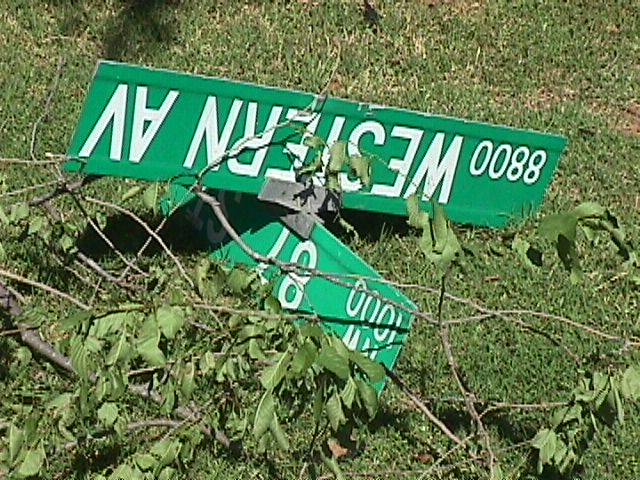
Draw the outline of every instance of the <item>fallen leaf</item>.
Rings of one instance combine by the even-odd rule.
[[[328,441],[328,445],[329,449],[334,457],[336,458],[340,458],[346,456],[349,452],[349,450],[341,445],[340,444],[337,440],[333,439],[329,439]]]

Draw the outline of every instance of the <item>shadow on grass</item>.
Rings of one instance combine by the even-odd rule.
[[[142,52],[146,54],[153,53],[173,42],[176,36],[175,29],[176,22],[171,8],[182,3],[178,0],[127,0],[124,7],[118,11],[107,28],[103,40],[103,56],[109,59],[122,61]]]

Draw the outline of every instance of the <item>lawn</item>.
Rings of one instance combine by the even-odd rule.
[[[108,59],[331,95],[343,98],[559,134],[569,139],[539,215],[503,230],[454,225],[465,255],[448,270],[442,319],[464,319],[450,327],[451,344],[466,388],[483,401],[513,405],[482,417],[505,478],[538,478],[529,442],[549,422],[550,412],[543,404],[568,401],[581,378],[594,372],[615,373],[640,360],[640,268],[621,258],[607,234],[600,232],[590,241],[580,230],[577,243],[584,277],[573,283],[551,244],[536,232],[541,217],[569,210],[588,200],[606,207],[625,230],[627,245],[640,246],[640,2],[528,2],[448,0],[376,1],[380,21],[371,26],[357,0],[225,1],[148,0],[64,1],[0,0],[0,206],[9,212],[12,205],[54,189],[57,171],[41,161],[66,152],[98,59]],[[373,421],[356,429],[337,462],[347,478],[487,478],[483,464],[467,460],[486,445],[475,437],[468,452],[461,452],[399,387],[389,381]],[[81,206],[67,196],[56,199],[54,208],[68,226],[52,226],[51,239],[32,238],[27,221],[0,228],[0,269],[54,287],[97,309],[141,300],[68,260],[78,249],[110,272],[122,271],[124,263],[87,225]],[[439,309],[441,271],[429,262],[419,247],[419,232],[406,226],[405,219],[347,212],[343,216],[361,233],[355,237],[336,224],[330,229],[385,278],[405,285],[404,291],[424,313],[436,314]],[[256,454],[255,440],[247,438],[249,457],[239,457],[205,441],[193,458],[175,471],[182,478],[333,478],[319,456],[306,454],[312,431],[310,411],[284,424],[291,441],[291,453]],[[438,328],[417,318],[396,368],[397,375],[461,439],[475,429],[449,367]],[[0,336],[0,445],[7,448],[10,422],[22,425],[60,393],[74,390],[74,381],[23,349],[7,318]],[[577,479],[640,479],[640,407],[628,403],[623,424],[600,428],[587,447]],[[56,427],[46,427],[47,462],[40,478],[92,478],[101,473],[108,476],[114,467],[162,436],[163,432],[131,434],[98,449],[58,449]],[[61,348],[68,347],[60,321],[75,311],[68,301],[6,277],[1,279],[20,291],[43,336]],[[127,217],[84,202],[84,207],[127,259],[133,259],[148,235]],[[146,294],[172,298],[171,283],[180,281],[173,262],[156,244],[137,260],[140,268],[155,279]],[[122,204],[156,227],[161,218],[135,199],[121,200],[136,182],[103,179],[82,189],[93,197]],[[205,254],[191,243],[187,225],[176,218],[161,234],[190,272]],[[542,267],[530,267],[512,247],[514,238],[526,239],[542,252]],[[145,401],[128,399],[125,404],[130,420],[159,416]],[[216,383],[200,384],[196,398],[205,403],[217,398]],[[258,404],[259,385],[241,387],[247,403]],[[617,339],[612,341],[574,326],[586,325]],[[61,255],[48,250],[47,240],[63,246]],[[511,313],[472,319],[486,311]]]

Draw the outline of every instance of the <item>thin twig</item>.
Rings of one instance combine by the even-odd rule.
[[[38,197],[32,199],[27,203],[31,206],[36,206],[44,203],[63,194],[74,192],[87,185],[101,178],[97,176],[86,176],[75,182],[58,182],[56,189]]]
[[[387,368],[386,371],[387,375],[414,404],[418,409],[422,411],[433,424],[438,428],[451,440],[462,448],[466,449],[466,444],[449,429],[426,405],[416,394],[412,392],[410,388],[406,385],[404,381],[397,376],[394,372]]]
[[[135,214],[129,210],[113,203],[104,201],[88,196],[82,197],[87,201],[104,207],[111,208],[131,218],[144,228],[149,235],[154,238],[169,257],[173,260],[182,276],[183,276],[191,288],[195,288],[193,281],[187,273],[179,259],[173,254],[162,238],[158,235],[141,219]]]
[[[0,164],[26,165],[33,166],[45,166],[59,164],[62,162],[59,160],[38,160],[36,159],[32,160],[28,160],[16,158],[12,158],[0,157]]]
[[[88,223],[94,231],[125,264],[126,265],[136,270],[137,273],[145,275],[143,274],[145,273],[141,270],[130,261],[126,257],[115,245],[111,240],[93,220],[86,210],[84,208],[81,203],[75,195],[71,195],[74,201],[83,214]]]
[[[68,301],[85,310],[89,310],[91,308],[81,301],[68,294],[43,283],[35,281],[14,273],[1,269],[0,270],[0,277],[7,278],[42,290]]]
[[[47,188],[58,184],[58,181],[51,181],[47,182],[11,191],[3,193],[0,193],[0,198],[5,197],[17,196],[21,194],[27,193],[42,188]]]
[[[455,359],[450,339],[449,328],[447,324],[442,324],[440,331],[442,345],[453,377],[459,389],[465,400],[466,407],[473,420],[475,421],[478,434],[483,438],[489,459],[489,463],[490,471],[493,473],[497,460],[491,446],[491,441],[488,433],[476,408],[474,403],[475,397],[467,388],[464,384],[459,373],[459,368]],[[438,320],[442,322],[442,310],[444,301],[446,274],[441,277],[441,292],[438,305]]]
[[[55,76],[49,90],[42,113],[35,122],[32,128],[30,150],[31,159],[35,162],[37,161],[35,154],[37,135],[37,131],[40,125],[50,113],[52,101],[56,92],[57,92],[59,81],[61,77],[65,61],[62,55],[59,59]]]

